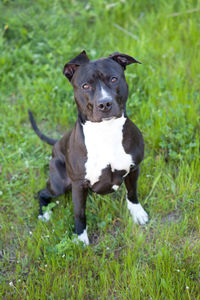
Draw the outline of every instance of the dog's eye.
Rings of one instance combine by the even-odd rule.
[[[82,88],[86,90],[88,90],[90,88],[89,84],[86,83],[82,85]]]
[[[111,78],[111,82],[114,83],[118,80],[118,78],[114,76]]]

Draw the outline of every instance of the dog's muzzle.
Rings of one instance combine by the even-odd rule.
[[[112,106],[112,99],[108,98],[103,98],[105,99],[100,99],[97,104],[98,110],[102,112],[107,112],[111,110]]]

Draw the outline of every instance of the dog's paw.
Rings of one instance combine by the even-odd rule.
[[[89,241],[87,233],[87,227],[83,232],[83,233],[77,236],[76,237],[74,240],[78,245],[79,242],[83,242],[84,246],[85,246],[89,245]]]
[[[50,219],[52,212],[53,211],[47,211],[42,215],[38,215],[38,219],[44,221],[44,222],[48,222]]]
[[[130,212],[132,216],[133,220],[134,223],[142,225],[146,224],[148,221],[148,215],[141,205],[140,203],[136,204],[134,204],[127,199],[127,205]]]

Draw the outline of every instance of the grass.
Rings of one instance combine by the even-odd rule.
[[[16,1],[3,0],[0,4],[0,121],[0,143],[0,298],[6,299],[200,299],[200,197],[199,180],[200,176],[199,153],[199,84],[200,74],[199,1],[152,1],[81,1],[45,0],[29,1],[22,0]],[[29,107],[34,113],[41,129],[46,133],[55,137],[61,137],[66,130],[72,127],[76,117],[76,109],[73,98],[72,88],[62,74],[64,64],[84,49],[92,60],[116,51],[132,55],[144,64],[128,66],[126,73],[130,93],[126,111],[144,134],[146,148],[145,158],[141,166],[141,173],[139,181],[139,199],[149,214],[151,222],[142,227],[133,224],[126,207],[124,187],[110,196],[89,195],[87,206],[88,232],[91,244],[88,248],[72,242],[73,224],[73,215],[70,195],[56,199],[53,216],[50,222],[45,224],[37,220],[38,204],[34,197],[37,191],[44,186],[48,176],[48,164],[51,153],[51,147],[41,142],[30,128],[27,112]]]

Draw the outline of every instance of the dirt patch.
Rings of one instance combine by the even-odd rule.
[[[181,211],[177,210],[175,210],[171,212],[166,215],[167,216],[162,217],[161,222],[164,223],[172,224],[177,223],[181,220],[182,216],[182,215]]]

